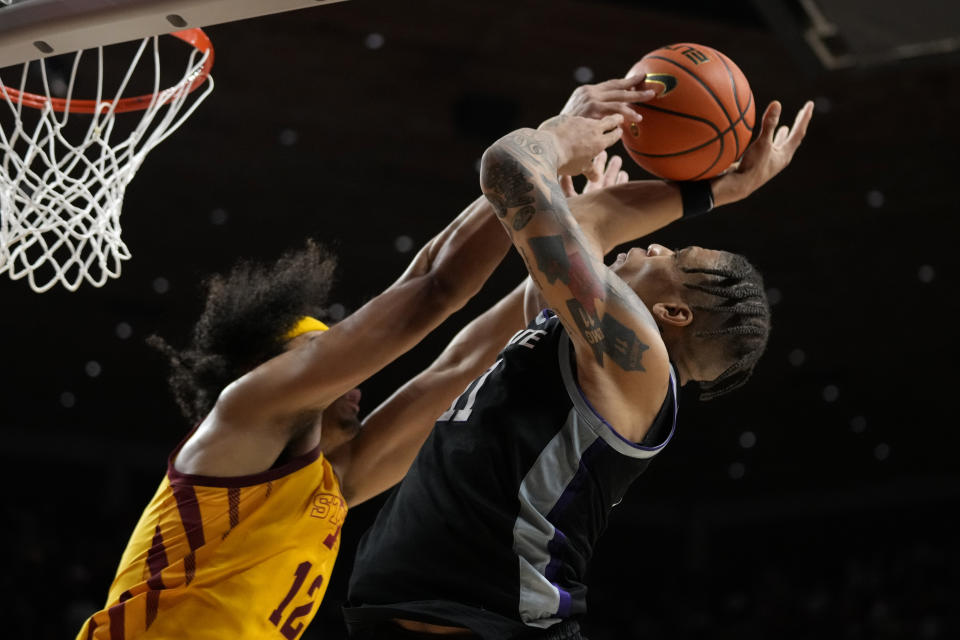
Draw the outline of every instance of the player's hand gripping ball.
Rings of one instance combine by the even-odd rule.
[[[652,86],[658,90],[656,97],[646,102],[631,105],[644,117],[640,123],[624,122],[622,142],[630,157],[641,167],[657,177],[673,180],[698,180],[713,177],[721,173],[742,156],[750,141],[755,121],[755,103],[748,81],[737,65],[725,55],[711,47],[689,43],[680,43],[662,47],[647,54],[630,69],[626,76],[645,75],[648,87]]]

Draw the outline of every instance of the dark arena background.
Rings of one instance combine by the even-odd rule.
[[[267,260],[316,237],[340,256],[331,314],[349,313],[394,280],[419,246],[479,194],[477,162],[487,144],[516,127],[534,126],[559,111],[576,85],[620,76],[647,51],[674,42],[704,43],[728,54],[747,75],[760,108],[780,98],[788,124],[807,98],[817,103],[807,139],[786,171],[749,199],[643,240],[674,246],[697,244],[743,252],[764,272],[774,312],[770,346],[749,386],[729,397],[702,405],[684,396],[677,437],[615,510],[592,567],[586,633],[592,639],[944,639],[960,637],[960,586],[957,385],[958,149],[960,145],[960,9],[951,1],[738,2],[356,0],[207,28],[216,51],[216,90],[180,130],[150,154],[125,194],[122,235],[134,255],[105,287],[35,294],[24,282],[0,278],[2,369],[2,547],[8,555],[1,576],[4,638],[71,638],[104,598],[128,536],[162,476],[167,455],[188,429],[167,389],[165,361],[144,342],[155,332],[182,346],[201,304],[199,281],[242,257]],[[362,386],[364,414],[433,358],[462,324],[508,291],[524,271],[513,253],[478,297],[418,347]],[[317,617],[302,638],[344,638],[341,610],[356,544],[382,504],[381,498],[351,510],[334,579]],[[633,178],[645,175],[627,160]]]

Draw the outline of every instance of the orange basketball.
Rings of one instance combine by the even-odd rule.
[[[710,47],[691,43],[681,43],[665,46],[647,54],[631,68],[627,75],[645,75],[648,82],[662,87],[655,98],[647,102],[631,105],[644,117],[641,123],[624,123],[622,141],[628,153],[638,165],[653,175],[669,180],[700,180],[718,175],[741,157],[750,141],[755,121],[755,105],[752,92],[745,76],[735,63],[722,53]]]

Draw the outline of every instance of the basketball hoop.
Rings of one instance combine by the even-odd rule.
[[[192,46],[182,78],[167,88],[161,88],[161,60],[157,35],[142,39],[118,89],[109,97],[104,97],[104,47],[97,47],[95,99],[73,99],[82,52],[75,52],[69,74],[62,81],[65,97],[54,97],[46,60],[23,64],[18,89],[6,85],[0,76],[0,111],[4,101],[10,113],[0,121],[0,273],[6,271],[11,279],[27,278],[32,289],[43,293],[58,283],[73,292],[85,281],[98,287],[119,276],[121,263],[131,255],[121,238],[120,215],[125,189],[148,153],[177,129],[212,91],[213,47],[202,29],[189,29],[170,34]],[[123,98],[136,69],[148,48],[153,50],[153,92]],[[26,90],[31,64],[39,64],[43,92],[32,93]],[[118,133],[116,114],[140,112],[139,121],[130,121],[131,133]],[[206,83],[204,91],[193,92]]]

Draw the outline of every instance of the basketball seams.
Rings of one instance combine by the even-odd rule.
[[[747,105],[746,109],[741,115],[740,119],[738,122],[742,120],[745,128],[752,133],[754,130],[754,126],[747,123],[744,117],[746,113],[750,108],[753,103],[753,96],[751,91]]]
[[[648,103],[631,103],[635,109],[647,109],[679,117],[695,120],[706,124],[719,136],[729,129],[721,131],[713,121],[702,117],[690,114],[652,105]]]
[[[696,146],[679,152],[675,152],[660,154],[642,152],[632,148],[628,147],[631,151],[640,156],[651,158],[667,158],[680,156],[698,151],[718,141],[719,141],[721,146],[719,154],[722,155],[724,145],[723,138],[718,136],[712,138],[707,141]],[[715,165],[715,161],[713,164],[700,174],[710,170]]]
[[[716,142],[719,142],[719,148],[712,162],[703,171],[687,180],[695,180],[712,170],[723,156],[725,149],[724,134],[727,132],[720,133],[714,123],[687,114],[675,113],[668,110],[656,109],[672,115],[679,116],[702,121],[719,133],[705,142],[694,147],[686,149],[682,151],[665,154],[658,154],[644,153],[629,146],[624,139],[622,141],[625,147],[634,154],[642,157],[653,158],[664,158],[677,157],[698,151],[706,148]]]
[[[657,128],[650,130],[651,137],[637,137],[638,132],[625,126],[624,130],[635,135],[623,137],[624,147],[643,168],[656,167],[657,171],[647,170],[656,175],[669,175],[670,179],[689,180],[705,179],[719,172],[714,170],[740,159],[750,142],[754,128],[746,117],[754,117],[755,105],[753,93],[742,71],[723,53],[706,45],[679,43],[650,52],[633,67],[641,72],[675,74],[678,79],[687,77],[688,91],[678,92],[678,100],[666,100],[670,108],[641,103],[631,105],[637,112],[645,114],[650,125]],[[686,64],[695,54],[684,55],[689,47],[697,48],[695,67]],[[703,54],[711,55],[721,66],[710,67],[701,63],[710,61]],[[703,93],[710,96],[720,113],[713,111]],[[728,132],[733,136],[732,145],[725,144]],[[675,126],[680,137],[675,137],[670,133]],[[631,143],[650,150],[645,153]],[[699,106],[689,104],[694,99]]]
[[[719,107],[722,113],[727,120],[730,127],[726,130],[730,131],[735,125],[725,106],[710,86],[701,79],[698,74],[681,63],[668,57],[657,55],[646,55],[644,59],[654,59],[669,63],[682,70],[694,79],[710,96]],[[725,149],[725,144],[724,140],[726,131],[725,133],[719,135],[720,145],[720,150],[712,163],[702,171],[691,179],[695,180],[708,173],[714,168],[723,156]],[[739,140],[734,132],[734,138],[737,142],[739,148]],[[734,155],[734,160],[739,156]],[[707,50],[708,47],[701,47]],[[716,52],[711,47],[710,50]]]
[[[717,158],[710,166],[707,171],[714,166],[721,156],[724,150],[724,143],[723,138],[726,131],[722,131],[711,121],[701,117],[674,111],[642,103],[636,103],[632,106],[636,108],[648,109],[673,116],[685,118],[701,122],[709,126],[716,134],[704,142],[692,147],[684,149],[680,151],[663,154],[659,154],[645,153],[631,147],[624,142],[624,146],[640,156],[654,158],[665,158],[678,156],[697,151],[704,148],[718,140],[720,141],[720,150]]]
[[[718,55],[718,59],[722,64],[727,74],[730,83],[733,99],[739,116],[738,121],[742,121],[745,113],[741,108],[737,87],[736,79],[730,67],[727,63],[725,56],[719,52],[715,51]],[[736,131],[734,129],[733,136],[735,143],[735,159],[740,157],[741,153],[740,148],[740,141]]]
[[[720,107],[721,111],[728,121],[729,124],[733,125],[733,121],[724,104],[714,92],[695,72],[679,62],[663,56],[649,55],[643,59],[655,59],[670,63],[686,72],[699,83],[701,87],[712,97],[716,104]]]
[[[747,136],[746,145],[749,145],[750,140],[752,137],[753,127],[747,124],[745,117],[747,110],[748,112],[753,104],[753,96],[751,91],[746,108],[747,109],[743,112],[738,120],[738,125],[741,121],[747,132]],[[734,131],[734,135],[737,136],[737,131]],[[738,160],[742,155],[742,154],[737,156]],[[746,146],[744,150],[746,150]]]
[[[721,61],[726,69],[731,82],[731,86],[735,103],[741,116],[745,115],[752,101],[752,91],[745,76],[742,79],[749,98],[745,107],[741,111],[737,81],[733,68],[730,66],[737,67],[725,54],[718,52]],[[740,75],[743,76],[742,69]]]
[[[742,77],[743,83],[746,89],[748,99],[746,104],[742,109],[740,105],[737,79],[731,66],[736,67],[732,61],[724,54],[718,51],[719,57],[727,71],[731,84],[733,96],[739,113],[738,125],[741,121],[748,133],[747,139],[745,143],[748,144],[754,128],[752,124],[748,124],[745,118],[746,114],[753,108],[753,94],[746,77]],[[737,144],[737,158],[741,157],[739,136],[735,130],[734,134]],[[741,70],[740,75],[744,76]]]
[[[630,149],[641,155],[648,157],[670,157],[676,155],[680,155],[701,149],[715,140],[724,138],[726,134],[736,129],[741,122],[748,131],[753,131],[746,123],[744,119],[745,112],[741,113],[739,118],[733,122],[731,127],[721,130],[711,121],[701,117],[660,107],[656,107],[645,103],[633,103],[632,106],[636,109],[647,109],[674,116],[690,119],[701,122],[711,127],[715,131],[715,136],[698,145],[668,154],[656,154],[644,153],[632,148]],[[748,104],[752,103],[752,95],[751,100]]]

